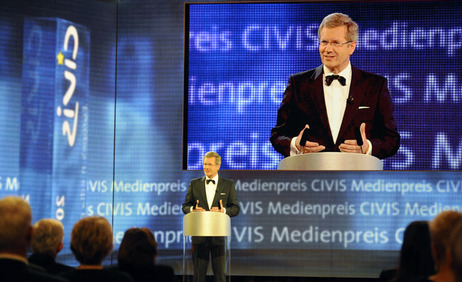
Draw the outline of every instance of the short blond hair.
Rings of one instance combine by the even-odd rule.
[[[208,152],[204,155],[204,159],[207,158],[215,158],[215,164],[217,165],[221,165],[221,157],[218,153],[211,151],[212,152]]]
[[[0,252],[14,252],[18,250],[18,248],[23,248],[25,244],[29,244],[27,237],[30,233],[31,227],[31,221],[32,215],[30,205],[24,200],[17,196],[7,196],[0,200]]]
[[[450,235],[455,226],[462,221],[462,213],[455,211],[450,210],[442,212],[438,215],[431,221],[429,226],[432,239],[432,244],[434,248],[434,254],[435,264],[438,266],[441,262],[445,262],[446,256],[446,252],[450,244]]]
[[[71,249],[77,259],[81,264],[88,265],[101,265],[104,258],[112,251],[113,245],[113,240],[112,229],[106,218],[98,216],[89,216],[91,217],[86,217],[80,220],[74,225],[71,236]]]
[[[51,256],[56,257],[58,250],[59,245],[62,243],[64,236],[64,229],[63,224],[59,221],[55,219],[47,218],[49,219],[42,219],[37,222],[33,225],[34,230],[32,238],[31,246],[34,253],[45,254]]]
[[[347,32],[345,36],[347,41],[357,41],[359,36],[359,28],[356,22],[353,21],[348,15],[341,13],[333,13],[326,16],[321,23],[318,30],[318,37],[321,38],[321,32],[324,27],[330,28],[334,28],[342,26],[347,26]]]

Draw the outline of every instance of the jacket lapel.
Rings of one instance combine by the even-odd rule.
[[[323,65],[320,65],[315,71],[312,78],[314,81],[314,88],[315,92],[311,93],[313,101],[315,101],[314,109],[319,109],[319,114],[323,129],[324,129],[326,136],[329,136],[332,144],[333,144],[333,139],[330,127],[328,120],[327,110],[325,102],[323,84]]]
[[[218,207],[219,207],[219,202],[221,187],[220,183],[221,183],[220,181],[220,177],[218,177],[218,180],[216,190],[212,204],[212,208],[213,206]]]
[[[203,201],[205,203],[204,208],[207,210],[209,210],[207,198],[206,193],[205,182],[206,178],[204,175],[201,179],[200,186],[200,190],[199,188],[200,194],[200,198],[202,198],[198,201]]]
[[[357,113],[358,109],[365,94],[364,90],[365,88],[362,83],[364,79],[363,78],[361,72],[356,68],[352,66],[352,79],[349,93],[349,97],[353,97],[353,102],[348,104],[347,104],[339,133],[337,139],[337,143],[344,141],[343,136]],[[353,126],[360,126],[359,124]]]

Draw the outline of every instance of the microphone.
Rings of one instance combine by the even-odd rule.
[[[354,104],[354,98],[351,96],[346,100],[347,104],[352,105]]]
[[[357,145],[359,145],[361,150],[361,153],[363,153],[362,149],[363,141],[360,130],[360,127],[356,127],[355,130],[355,138],[357,142]]]
[[[304,147],[306,142],[308,141],[310,133],[310,129],[306,127],[304,131],[299,145],[302,147]]]

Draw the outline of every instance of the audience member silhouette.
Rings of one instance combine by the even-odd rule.
[[[33,231],[31,224],[32,215],[30,206],[26,201],[19,197],[15,196],[7,196],[0,200],[0,281],[30,282],[39,281],[37,282],[45,281],[49,282],[60,281],[66,281],[68,280],[48,274],[45,272],[39,272],[28,265],[27,256],[27,250],[31,242]]]
[[[429,228],[429,223],[426,221],[414,221],[409,224],[404,231],[403,242],[401,248],[398,269],[382,272],[381,277],[381,281],[407,282],[420,280],[429,276],[435,273],[434,268],[434,262],[431,249],[431,240]],[[389,275],[388,280],[386,277],[387,273]]]
[[[461,222],[457,224],[457,225],[452,232],[450,242],[450,250],[451,268],[454,274],[454,281],[457,282],[462,282],[462,220]]]
[[[451,267],[451,258],[450,254],[451,240],[451,234],[454,229],[462,220],[462,213],[455,211],[443,211],[430,222],[430,230],[432,242],[432,252],[435,263],[436,274],[424,279],[420,280],[420,282],[424,281],[443,282],[449,282],[454,281],[454,273]]]
[[[29,263],[37,265],[45,269],[49,273],[56,274],[74,269],[72,267],[55,262],[57,255],[63,248],[64,229],[63,225],[60,221],[53,219],[41,219],[33,225],[33,233],[31,245],[33,254],[28,259]]]
[[[126,273],[112,269],[103,269],[102,263],[105,257],[112,251],[113,243],[112,229],[108,221],[104,217],[94,216],[81,219],[74,225],[71,236],[71,249],[80,264],[76,269],[60,274],[72,281],[93,282],[101,282],[105,281],[118,282],[133,281],[133,279]]]
[[[133,277],[136,282],[159,281],[165,282],[172,281],[176,281],[173,269],[169,266],[155,264],[155,260],[157,255],[157,243],[151,231],[146,228],[130,228],[125,233],[118,252],[118,264],[120,269],[129,273]]]

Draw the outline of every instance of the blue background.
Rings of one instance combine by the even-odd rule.
[[[317,26],[324,16],[333,11],[348,13],[360,26],[360,35],[379,36],[396,22],[406,22],[409,30],[429,30],[437,28],[446,32],[461,29],[460,8],[454,0],[441,5],[437,2],[365,3],[218,4],[214,3],[191,5],[191,16],[186,18],[195,34],[202,32],[229,31],[234,46],[226,52],[190,49],[184,62],[185,41],[184,18],[185,7],[182,1],[125,1],[118,4],[101,1],[4,1],[0,14],[0,195],[17,194],[31,202],[34,222],[43,217],[65,218],[65,247],[57,259],[77,266],[69,247],[72,222],[86,215],[100,215],[109,219],[114,229],[115,252],[105,264],[115,263],[117,250],[124,231],[131,226],[146,226],[153,231],[159,244],[159,263],[171,264],[180,275],[182,267],[182,213],[179,209],[191,179],[202,175],[200,164],[201,154],[215,145],[224,160],[220,175],[235,180],[242,213],[233,219],[231,240],[233,275],[377,277],[381,269],[396,266],[400,232],[412,220],[431,219],[443,209],[462,209],[459,199],[462,192],[459,106],[461,101],[460,49],[449,52],[449,39],[422,40],[418,48],[382,47],[372,50],[361,39],[351,61],[357,67],[390,77],[389,85],[403,142],[398,155],[385,161],[387,172],[288,172],[273,170],[280,158],[269,143],[269,131],[275,123],[277,110],[288,76],[292,73],[316,67],[320,64],[316,43],[302,39],[308,50],[300,50],[292,39],[283,51],[272,38],[269,50],[249,51],[240,44],[244,27],[252,25],[278,27],[282,39],[290,26]],[[31,184],[19,182],[26,172],[21,170],[21,143],[28,138],[21,135],[22,102],[24,98],[24,22],[30,17],[62,19],[84,27],[89,31],[89,95],[86,100],[87,112],[87,131],[79,129],[80,134],[88,134],[78,150],[70,153],[53,146],[46,149],[44,164],[54,163],[56,172],[70,164],[65,162],[71,154],[86,152],[84,188],[54,187],[42,181]],[[226,83],[258,83],[263,81],[275,86],[271,95],[265,90],[261,99],[239,107],[231,103],[205,105],[188,103],[188,80],[196,76],[196,85]],[[70,169],[58,173],[41,171],[39,177],[71,183],[82,176],[82,169]],[[345,243],[344,237],[313,241],[307,235],[319,232],[354,235],[354,242]],[[450,145],[441,147],[449,153],[437,161],[435,151],[439,151],[437,136]],[[331,208],[331,213],[307,212],[313,206]],[[431,88],[426,84],[434,78],[444,87]],[[53,125],[43,133],[52,135],[61,128]],[[425,89],[432,89],[430,101],[425,101]],[[187,154],[189,146],[195,143],[199,149]],[[285,210],[272,210],[278,204],[287,206]],[[53,60],[43,66],[53,67]],[[57,89],[52,95],[63,95]],[[455,36],[460,44],[460,32]]]

